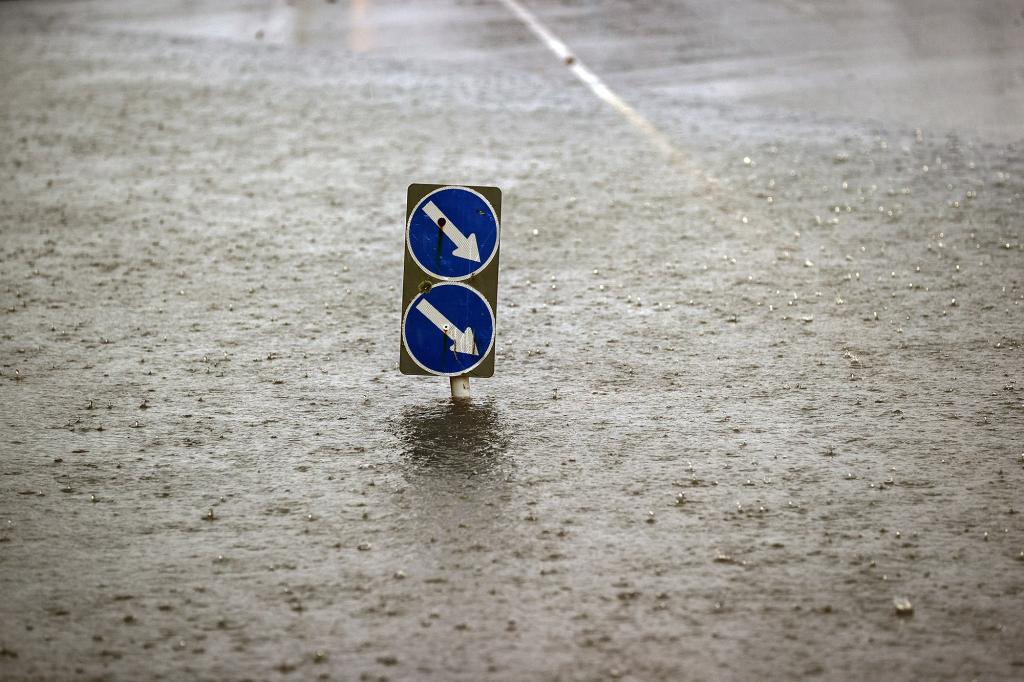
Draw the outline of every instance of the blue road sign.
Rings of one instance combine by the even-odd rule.
[[[487,356],[494,341],[495,323],[494,313],[486,299],[473,288],[459,282],[441,282],[415,297],[405,311],[402,327],[403,341],[410,356],[420,368],[433,374],[445,376],[457,376],[471,371]]]
[[[407,227],[407,241],[409,250],[417,265],[426,272],[440,279],[451,280],[463,280],[484,269],[498,251],[499,225],[496,213],[490,203],[479,193],[466,187],[449,186],[440,188],[426,195],[411,213]]]

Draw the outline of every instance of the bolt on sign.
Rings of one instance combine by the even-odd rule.
[[[447,376],[492,377],[494,372],[501,199],[501,191],[498,187],[413,184],[408,187],[401,330],[400,369],[403,374]]]

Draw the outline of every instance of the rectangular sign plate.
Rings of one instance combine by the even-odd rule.
[[[402,288],[400,366],[401,373],[416,375],[491,377],[494,373],[496,338],[497,291],[501,226],[501,191],[498,187],[424,184],[411,184],[408,189],[406,219],[404,273]]]

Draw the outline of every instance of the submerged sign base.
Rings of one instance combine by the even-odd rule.
[[[501,190],[495,187],[421,184],[412,184],[408,188],[402,297],[401,343],[399,367],[403,374],[417,375],[493,377],[496,330],[497,290],[500,235]]]

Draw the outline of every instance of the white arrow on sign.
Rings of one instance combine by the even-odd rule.
[[[451,255],[480,263],[480,257],[475,233],[471,233],[467,238],[432,201],[428,201],[423,208],[424,212],[439,226],[443,233],[455,243],[456,248]]]
[[[475,343],[473,330],[469,326],[464,333],[450,322],[444,315],[425,299],[421,299],[415,308],[421,313],[450,339],[455,343],[450,348],[455,352],[472,355],[480,355]]]

